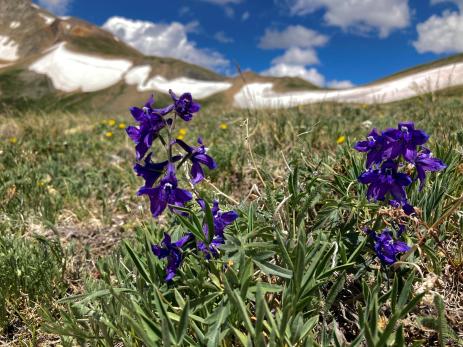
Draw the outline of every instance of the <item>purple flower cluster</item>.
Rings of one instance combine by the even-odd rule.
[[[374,250],[377,256],[383,264],[387,265],[391,265],[395,263],[399,254],[402,253],[407,252],[410,248],[406,243],[398,240],[394,240],[393,234],[390,230],[386,228],[379,235],[375,232],[369,229],[366,230],[367,234],[373,239],[374,245]],[[397,233],[397,238],[401,238],[400,237],[404,230],[402,225]]]
[[[238,218],[238,214],[234,211],[223,212],[219,208],[218,201],[214,201],[212,209],[214,230],[211,231],[214,235],[211,242],[207,243],[203,241],[196,240],[194,234],[190,232],[181,238],[176,242],[172,243],[170,235],[164,232],[164,238],[159,245],[152,245],[152,252],[160,259],[167,258],[166,275],[165,280],[170,281],[175,276],[177,269],[181,266],[184,256],[184,252],[188,250],[198,250],[203,253],[206,259],[213,257],[218,257],[219,253],[218,249],[225,241],[224,231],[226,227],[234,222]],[[208,226],[204,223],[203,232],[207,241],[209,234]],[[205,209],[205,202],[198,198],[198,202],[203,209]]]
[[[432,157],[430,150],[424,146],[430,137],[424,131],[416,129],[413,122],[400,122],[397,129],[390,128],[380,133],[375,129],[371,131],[366,140],[357,142],[354,148],[358,151],[366,153],[366,166],[367,170],[358,177],[360,183],[368,185],[367,194],[368,199],[376,201],[387,201],[393,206],[402,207],[405,213],[410,214],[414,213],[414,208],[409,204],[405,188],[418,178],[420,182],[420,190],[424,187],[426,172],[439,171],[447,167],[441,160]],[[414,179],[409,174],[402,172],[409,164],[416,169],[416,175]]]
[[[179,209],[184,207],[187,203],[193,199],[193,194],[188,190],[180,188],[177,173],[181,166],[189,162],[191,163],[190,176],[190,182],[195,185],[202,181],[205,176],[203,165],[212,170],[217,167],[216,162],[207,153],[207,149],[203,143],[202,138],[198,138],[198,147],[191,146],[179,139],[172,139],[178,117],[186,122],[192,120],[194,114],[200,110],[200,105],[194,101],[190,93],[185,93],[178,97],[170,90],[172,104],[160,109],[153,108],[154,100],[152,95],[142,108],[134,107],[129,109],[138,126],[130,126],[126,129],[128,136],[134,141],[137,162],[134,168],[135,173],[144,179],[145,185],[138,190],[137,195],[148,195],[150,202],[150,209],[154,218],[159,217],[167,208],[174,213],[183,213]],[[224,232],[225,227],[233,222],[238,216],[235,211],[224,212],[219,209],[218,202],[214,201],[212,209],[214,230],[209,231],[206,224],[203,228],[205,239],[211,242],[196,241],[193,233],[189,232],[177,242],[172,242],[169,234],[165,233],[162,242],[158,245],[152,245],[152,251],[160,259],[167,258],[166,275],[166,281],[172,280],[183,260],[184,250],[193,247],[200,251],[208,258],[218,256],[218,247],[225,242]],[[164,147],[167,159],[159,162],[152,162],[153,154],[150,150],[156,140],[159,140],[160,148]],[[198,200],[203,211],[206,207],[206,203],[202,200]],[[176,149],[183,153],[173,154]],[[209,238],[209,232],[213,233],[213,237]]]
[[[151,212],[156,219],[168,207],[175,212],[174,206],[183,206],[192,199],[192,194],[186,190],[178,188],[175,163],[181,161],[179,167],[188,160],[192,161],[191,173],[193,185],[204,179],[204,172],[200,164],[206,165],[213,170],[216,166],[215,161],[206,153],[206,149],[199,139],[201,146],[197,148],[190,147],[185,142],[172,139],[176,117],[189,121],[193,118],[193,113],[200,111],[200,105],[194,102],[190,93],[185,93],[178,98],[173,92],[169,91],[173,101],[172,105],[159,109],[153,108],[154,99],[152,95],[142,108],[134,107],[130,108],[131,114],[138,123],[138,126],[129,126],[126,130],[128,135],[135,142],[136,157],[139,162],[144,158],[144,165],[138,162],[134,167],[135,172],[145,180],[145,185],[138,191],[138,195],[147,195],[151,203]],[[152,153],[147,154],[156,139],[165,147],[168,159],[158,163],[152,163]],[[177,144],[187,152],[183,155],[172,155],[173,147]],[[159,185],[153,187],[159,179]],[[162,131],[168,135],[163,137]]]

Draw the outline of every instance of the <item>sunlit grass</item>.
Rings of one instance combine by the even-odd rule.
[[[312,231],[303,237],[306,242],[313,238],[331,242],[341,239],[346,252],[352,252],[358,244],[356,240],[363,223],[374,217],[374,213],[392,213],[369,206],[356,182],[363,158],[351,149],[353,142],[364,137],[370,127],[395,127],[398,121],[411,120],[431,135],[431,148],[449,167],[444,173],[432,175],[423,194],[413,193],[410,200],[420,209],[420,222],[409,220],[408,243],[413,244],[426,237],[421,256],[417,253],[407,261],[415,263],[427,274],[436,274],[449,283],[461,269],[463,259],[461,206],[449,212],[463,193],[462,167],[463,163],[463,105],[458,99],[420,100],[384,106],[322,104],[279,111],[251,111],[204,109],[194,118],[189,129],[180,128],[176,137],[193,143],[200,135],[207,135],[207,144],[220,169],[209,172],[210,182],[201,185],[205,195],[218,197],[231,206],[237,201],[244,217],[235,230],[225,261],[230,269],[249,271],[236,255],[240,246],[245,249],[243,257],[262,252],[257,243],[261,242],[276,253],[275,232],[291,231],[297,218],[298,233]],[[27,341],[41,331],[40,320],[24,323],[18,316],[39,304],[48,309],[53,319],[60,319],[53,309],[56,300],[65,296],[65,287],[73,294],[108,287],[115,275],[121,286],[134,290],[142,283],[132,282],[138,273],[127,252],[115,251],[117,257],[107,257],[96,271],[94,264],[96,257],[110,253],[100,243],[106,239],[114,251],[120,239],[140,237],[134,245],[145,263],[149,254],[143,251],[143,238],[146,231],[153,242],[158,240],[168,221],[162,219],[160,227],[151,219],[145,200],[134,195],[141,182],[133,173],[134,155],[133,147],[124,130],[134,121],[128,116],[56,113],[48,114],[25,114],[20,117],[2,116],[0,122],[0,235],[8,244],[9,253],[0,253],[0,268],[8,268],[12,250],[23,273],[42,275],[46,285],[38,288],[18,275],[17,267],[5,272],[3,283],[14,283],[15,292],[0,284],[8,303],[0,329],[16,331]],[[200,262],[184,269],[184,286],[198,286],[191,292],[185,290],[182,294],[194,300],[205,293],[214,294],[209,287],[202,289],[192,274],[213,285],[223,280]],[[73,250],[73,254],[42,258],[45,245],[33,235],[45,236],[50,240],[60,239],[65,249]],[[288,176],[298,166],[300,199],[289,198]],[[232,315],[230,333],[239,346],[243,317]],[[139,335],[121,331],[121,336],[112,335],[108,341],[138,344]],[[304,320],[311,316],[328,297],[310,302],[309,311],[300,311]],[[333,277],[327,276],[321,286],[323,296],[337,283]],[[76,257],[86,266],[79,271],[69,265],[61,267],[63,259],[70,265]],[[285,310],[279,297],[274,295],[273,308]],[[271,281],[271,277],[259,274],[248,281]],[[287,252],[297,258],[297,244],[289,244]],[[209,306],[196,314],[206,316],[215,306]],[[375,265],[370,261],[368,275],[374,277]],[[118,269],[118,259],[124,259],[125,268]],[[284,286],[289,284],[275,277],[274,282]],[[387,323],[383,315],[378,324],[380,328]],[[238,287],[231,271],[229,281]],[[102,302],[96,302],[93,309],[101,309]],[[143,309],[156,310],[150,302]],[[74,330],[73,321],[67,321],[67,327]],[[167,297],[175,293],[164,287]],[[249,227],[250,212],[255,226]],[[4,340],[12,339],[14,334],[6,334]],[[109,276],[101,281],[94,281],[99,276]],[[202,322],[201,329],[207,330],[208,324]],[[314,251],[308,243],[304,251]],[[338,264],[346,264],[341,255]],[[301,212],[300,220],[293,215]],[[116,319],[106,312],[108,319]],[[23,295],[29,298],[25,305]],[[423,333],[420,338],[430,338]]]

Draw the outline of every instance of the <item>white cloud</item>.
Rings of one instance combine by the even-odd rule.
[[[230,37],[227,36],[224,31],[218,31],[214,36],[214,37],[218,42],[225,43],[229,43],[234,42],[234,39]]]
[[[314,49],[308,48],[310,49],[302,49],[298,47],[292,47],[285,51],[283,55],[279,56],[272,60],[272,64],[281,64],[279,63],[294,65],[302,65],[302,66],[314,64],[318,64],[319,62],[317,55]]]
[[[249,19],[250,15],[251,14],[247,11],[243,13],[241,19],[243,21],[247,21],[245,20]]]
[[[274,65],[268,69],[262,72],[262,74],[267,76],[282,77],[298,77],[306,80],[318,86],[322,86],[325,84],[325,80],[324,76],[319,73],[315,68],[308,68],[308,69],[303,66],[297,65],[291,65],[282,63],[280,64]]]
[[[325,78],[314,68],[309,68],[308,65],[316,64],[319,62],[315,47],[319,47],[325,45],[330,38],[313,30],[299,25],[287,26],[283,31],[271,29],[267,29],[261,38],[258,46],[263,49],[284,49],[285,51],[282,55],[278,56],[272,60],[272,66],[261,73],[269,76],[282,77],[286,76],[293,77],[299,77],[319,86],[325,85]]]
[[[57,15],[65,15],[70,5],[72,0],[38,0],[38,4],[42,7],[51,12]]]
[[[351,81],[347,80],[339,80],[341,81],[335,80],[333,80],[326,83],[327,87],[337,89],[346,89],[351,88],[355,86]]]
[[[103,24],[103,28],[111,32],[130,45],[147,55],[151,55],[165,57],[171,57],[183,60],[190,63],[200,65],[208,68],[219,69],[223,69],[229,67],[229,62],[221,53],[207,49],[198,48],[195,43],[189,40],[187,34],[197,28],[199,23],[195,22],[185,25],[177,22],[173,22],[169,24],[158,24],[147,21],[133,20],[120,17],[111,17]]]
[[[463,8],[463,0],[431,0],[431,4],[435,4],[449,2],[454,2],[460,9],[461,11]]]
[[[424,22],[417,25],[418,39],[412,43],[419,53],[431,52],[436,53],[442,53],[463,52],[463,16],[456,12],[445,11],[441,16],[435,15],[432,16]]]
[[[292,26],[288,26],[284,31],[279,31],[271,29],[266,29],[264,36],[260,38],[259,47],[265,49],[286,49],[294,47],[307,48],[322,46],[328,42],[328,37],[313,30],[299,25]]]
[[[408,0],[290,0],[290,10],[292,14],[303,15],[311,13],[320,9],[325,9],[324,20],[330,25],[337,26],[345,29],[354,28],[363,32],[367,32],[377,28],[380,37],[387,37],[392,30],[406,28],[410,23],[410,10],[408,4]]]

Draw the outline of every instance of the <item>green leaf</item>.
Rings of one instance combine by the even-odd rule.
[[[293,273],[291,270],[283,268],[277,265],[270,263],[266,261],[260,262],[256,260],[253,260],[256,265],[266,274],[271,275],[275,275],[284,278],[288,278],[288,279],[292,278]]]
[[[212,211],[208,203],[205,200],[205,213],[203,225],[206,224],[208,227],[208,243],[209,245],[212,241],[215,235],[215,229]]]
[[[250,341],[250,340],[246,335],[236,328],[232,326],[232,330],[239,340],[242,345],[244,346],[248,346]]]
[[[207,344],[208,347],[214,347],[219,346],[220,341],[219,340],[222,325],[225,321],[229,314],[228,306],[222,306],[218,307],[214,313],[214,315],[216,318],[214,324],[210,326],[207,332],[206,337],[208,341]]]
[[[185,336],[188,326],[189,316],[190,306],[189,302],[187,302],[183,309],[179,324],[177,331],[177,345],[181,345]]]
[[[202,229],[203,228],[198,229],[196,224],[192,223],[189,219],[183,216],[177,214],[177,218],[180,220],[181,224],[185,226],[185,228],[192,232],[198,240],[200,240],[204,242],[207,242],[206,238]]]
[[[235,305],[236,303],[238,311],[240,314],[242,319],[245,324],[246,327],[252,336],[255,336],[255,331],[250,319],[246,306],[239,293],[237,289],[233,290]]]
[[[129,254],[131,258],[138,270],[140,274],[145,280],[148,283],[152,283],[149,275],[145,267],[140,259],[135,253],[126,240],[125,242],[124,240],[124,245]]]
[[[324,309],[325,310],[325,314],[329,311],[339,293],[341,292],[345,284],[346,276],[344,272],[343,273],[339,275],[337,279],[330,289],[326,297]]]

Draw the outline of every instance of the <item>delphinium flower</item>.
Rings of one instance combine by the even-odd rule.
[[[383,136],[387,139],[387,151],[389,151],[389,158],[394,159],[402,155],[405,160],[409,162],[413,162],[417,154],[417,147],[423,145],[428,141],[429,137],[423,130],[416,130],[413,122],[402,122],[398,124],[398,129],[388,129],[383,132]]]
[[[369,229],[365,232],[373,239],[374,245],[374,250],[377,256],[384,265],[390,265],[394,264],[397,260],[398,255],[402,253],[406,252],[411,249],[405,242],[394,239],[392,232],[388,229],[384,229],[379,235],[374,231]],[[396,236],[400,237],[403,230]]]
[[[214,234],[211,243],[208,245],[201,241],[198,241],[198,247],[206,256],[208,259],[212,254],[214,257],[218,256],[218,249],[221,245],[225,243],[224,231],[226,227],[234,222],[238,218],[238,214],[234,211],[227,211],[227,212],[220,210],[218,201],[214,199],[211,211],[213,218],[213,222],[214,230],[212,231]],[[209,237],[209,228],[206,223],[203,227],[203,232],[207,240]],[[199,204],[204,211],[206,207],[204,200],[198,199]]]
[[[397,129],[388,129],[380,133],[377,129],[373,129],[368,136],[366,141],[360,141],[353,147],[357,150],[367,154],[366,165],[367,171],[361,174],[358,179],[361,183],[368,185],[367,195],[368,199],[385,201],[390,196],[389,204],[397,207],[401,206],[407,214],[411,214],[415,212],[414,208],[408,203],[405,187],[410,186],[413,180],[407,173],[399,172],[399,168],[405,168],[408,164],[416,168],[417,177],[420,181],[420,190],[423,187],[426,176],[426,171],[439,171],[447,167],[439,159],[430,157],[430,153],[423,145],[428,141],[429,137],[423,130],[415,129],[414,122],[400,122]]]
[[[157,112],[150,107],[154,100],[152,96],[146,103],[144,107],[141,109],[137,107],[132,107],[130,111],[135,120],[139,123],[138,127],[131,126],[127,127],[126,132],[136,145],[136,152],[137,160],[142,159],[152,145],[153,141],[158,135],[160,130],[165,127],[166,123],[165,118],[164,120],[162,112]]]
[[[185,203],[192,199],[192,194],[187,190],[178,188],[178,181],[175,172],[174,167],[172,163],[168,163],[165,177],[163,178],[158,186],[154,188],[141,188],[139,191],[139,195],[149,195],[151,206],[151,212],[154,218],[160,216],[168,205],[171,210],[175,212],[174,206],[184,207]]]
[[[188,234],[172,244],[171,237],[168,233],[164,233],[164,238],[160,245],[152,245],[152,252],[160,259],[167,258],[166,275],[165,280],[170,281],[175,275],[177,270],[180,266],[183,260],[183,253],[182,249],[190,239],[192,235]]]
[[[418,153],[414,162],[417,172],[417,177],[420,181],[420,190],[422,190],[426,179],[426,171],[431,172],[439,171],[445,169],[447,166],[439,159],[432,157],[431,151],[427,148],[423,148],[421,152]]]
[[[387,143],[385,138],[379,134],[376,128],[374,128],[367,137],[367,140],[357,142],[354,147],[357,151],[362,152],[367,152],[366,168],[370,168],[372,164],[380,164],[383,160],[388,159],[388,155],[386,152],[386,145]]]
[[[200,111],[200,105],[193,101],[191,93],[185,93],[178,97],[176,95],[172,90],[168,90],[174,102],[173,107],[177,115],[185,121],[190,121],[193,117],[193,113]]]
[[[367,194],[367,198],[376,201],[384,201],[387,195],[391,197],[392,205],[398,204],[403,207],[405,212],[410,215],[413,211],[413,207],[408,204],[405,187],[412,183],[412,179],[407,174],[397,172],[398,167],[397,163],[391,160],[388,160],[383,163],[379,169],[370,169],[359,176],[358,181],[368,185]]]
[[[190,177],[191,183],[198,184],[205,176],[203,165],[211,169],[215,169],[217,165],[211,156],[209,156],[201,138],[197,139],[199,146],[193,148],[181,139],[175,139],[176,117],[187,122],[191,120],[194,114],[200,110],[200,105],[194,101],[190,93],[185,93],[178,97],[170,90],[173,103],[161,109],[153,108],[154,100],[152,95],[142,108],[134,107],[130,108],[131,114],[139,125],[126,127],[126,132],[135,144],[137,162],[134,167],[134,171],[145,180],[145,184],[138,190],[137,195],[148,195],[150,202],[150,209],[154,218],[158,218],[167,208],[173,213],[187,216],[185,209],[179,210],[179,208],[187,207],[188,202],[192,200],[193,194],[198,194],[195,188],[191,191],[181,188],[182,177],[176,175],[181,167],[191,162]],[[202,253],[208,258],[218,256],[218,248],[225,242],[224,229],[238,217],[235,211],[222,212],[219,208],[216,201],[211,209],[214,222],[214,230],[209,231],[206,224],[203,229],[207,242],[196,240],[194,235],[190,230],[177,242],[172,243],[170,235],[166,232],[160,245],[152,245],[152,251],[160,259],[167,258],[166,275],[166,281],[172,280],[182,263],[185,248],[193,248]],[[165,159],[158,162],[152,161],[155,153],[157,157],[165,153]],[[157,139],[159,150],[149,151]],[[187,130],[181,127],[179,133],[185,135]],[[173,152],[178,149],[182,149],[185,153],[179,154]],[[209,232],[214,234],[209,239]]]
[[[145,185],[141,188],[149,188],[153,187],[154,183],[161,177],[167,167],[169,162],[168,160],[158,163],[153,163],[151,159],[153,153],[149,153],[144,160],[144,166],[138,163],[134,165],[134,170],[138,176],[144,177],[145,181]],[[183,156],[174,156],[171,161],[175,162],[181,159]]]
[[[205,165],[210,169],[216,169],[217,165],[213,158],[207,154],[207,149],[202,142],[202,138],[198,138],[199,147],[192,147],[188,145],[180,139],[175,140],[187,153],[187,157],[192,163],[191,172],[191,181],[194,185],[198,183],[204,179],[204,172],[201,165]]]

